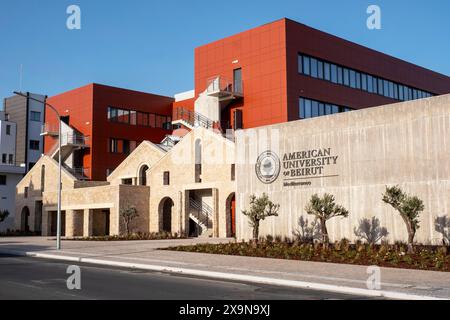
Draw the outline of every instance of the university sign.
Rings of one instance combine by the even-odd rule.
[[[307,186],[312,184],[311,179],[337,177],[337,174],[331,175],[326,173],[326,168],[337,165],[339,157],[332,153],[332,148],[324,148],[322,149],[314,149],[288,153],[284,154],[281,161],[277,154],[272,151],[265,151],[258,157],[255,168],[258,179],[265,184],[270,184],[276,181],[282,169],[283,171],[283,186],[287,187],[292,186]]]

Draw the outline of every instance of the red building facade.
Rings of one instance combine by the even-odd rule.
[[[83,168],[85,175],[88,179],[101,181],[106,180],[107,174],[117,167],[140,142],[147,140],[158,143],[167,135],[171,133],[170,127],[173,99],[168,97],[107,86],[96,84],[89,85],[48,98],[47,102],[56,108],[62,117],[63,121],[86,138],[86,146],[79,153],[75,162],[78,162],[77,166]],[[54,112],[47,107],[45,114],[46,126],[56,128],[58,122]],[[47,155],[54,150],[57,141],[56,137],[45,136],[44,151]]]
[[[347,111],[436,95],[450,93],[450,78],[448,77],[320,31],[288,19],[282,19],[200,47],[195,49],[195,92],[197,96],[207,88],[208,79],[219,76],[232,79],[234,70],[241,69],[243,93],[243,99],[238,99],[223,111],[222,118],[234,124],[235,109],[242,110],[242,128],[248,128],[278,123],[337,112]],[[372,86],[380,84],[381,90]]]

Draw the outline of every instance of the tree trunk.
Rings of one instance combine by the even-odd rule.
[[[328,247],[329,241],[328,233],[326,225],[326,220],[321,218],[320,220],[322,236],[322,243],[327,247]]]
[[[414,253],[413,242],[414,244],[414,239],[416,231],[413,228],[409,219],[406,217],[402,215],[402,217],[406,225],[408,234],[408,253]]]
[[[255,221],[253,229],[253,240],[256,244],[258,242],[259,236],[259,221]]]

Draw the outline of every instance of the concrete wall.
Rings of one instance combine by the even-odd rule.
[[[268,193],[272,201],[280,204],[280,217],[270,217],[261,223],[261,235],[274,235],[291,236],[298,225],[299,216],[306,215],[304,208],[313,193],[322,194],[326,192],[334,194],[338,203],[346,207],[351,212],[348,219],[335,218],[327,223],[331,240],[346,238],[355,240],[354,229],[362,218],[378,217],[382,225],[388,229],[388,241],[407,240],[406,228],[398,213],[380,200],[387,185],[400,185],[402,189],[422,199],[426,210],[420,215],[420,227],[415,240],[424,243],[440,243],[441,237],[434,229],[434,221],[436,217],[450,214],[450,95],[441,96],[328,116],[247,130],[237,132],[237,166],[236,170],[237,188],[237,238],[251,238],[251,232],[247,218],[240,213],[249,206],[249,195],[254,194]],[[256,176],[256,159],[267,150],[273,151],[280,159],[280,174],[274,182],[265,184]],[[286,156],[291,156],[311,162],[284,161]],[[330,158],[321,161],[326,165],[320,165],[318,158]],[[311,171],[312,159],[317,169]],[[316,150],[309,156],[310,150]],[[288,167],[297,164],[297,168]]]

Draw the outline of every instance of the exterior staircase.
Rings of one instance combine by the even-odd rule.
[[[213,215],[213,211],[211,207],[203,201],[192,197],[191,196],[189,200],[190,208],[189,217],[197,224],[197,228],[196,232],[197,236],[202,237],[212,237],[213,233],[213,224],[212,219]]]

